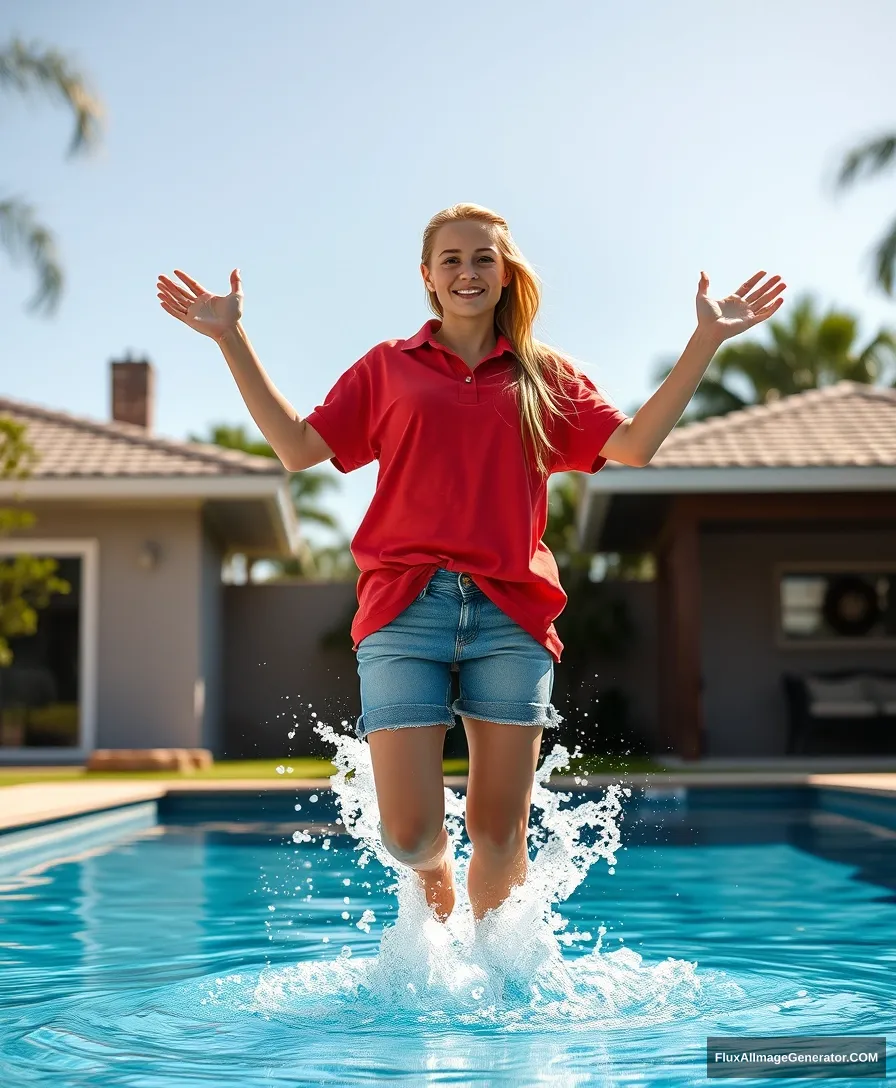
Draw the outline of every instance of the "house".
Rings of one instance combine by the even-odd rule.
[[[691,760],[701,757],[772,757],[786,752],[787,716],[782,676],[838,669],[896,670],[896,390],[845,381],[674,429],[648,466],[635,469],[613,463],[588,479],[579,532],[587,548],[604,552],[654,552],[658,579],[646,587],[655,628],[648,643],[654,660],[629,663],[628,686],[657,748]]]
[[[38,635],[15,642],[13,666],[0,670],[0,762],[82,762],[95,747],[220,747],[222,731],[223,560],[233,552],[281,557],[294,554],[300,539],[287,476],[279,462],[211,446],[160,438],[152,433],[154,371],[148,360],[112,362],[112,422],[99,422],[0,397],[0,415],[27,425],[26,437],[40,459],[31,476],[23,481],[0,480],[0,507],[22,507],[37,515],[34,530],[0,539],[0,556],[21,553],[55,557],[72,590],[40,613]]]

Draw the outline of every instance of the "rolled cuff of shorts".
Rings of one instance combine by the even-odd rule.
[[[455,725],[454,715],[445,705],[431,704],[397,704],[372,709],[360,715],[356,721],[355,734],[359,739],[372,731],[384,728],[394,728],[436,725]]]
[[[556,728],[564,719],[551,704],[486,701],[479,701],[457,698],[452,705],[453,713],[501,724],[508,724],[542,726],[546,728]]]

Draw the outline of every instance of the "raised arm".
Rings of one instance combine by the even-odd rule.
[[[231,273],[231,293],[225,296],[214,296],[181,270],[174,270],[186,288],[161,275],[157,284],[162,307],[183,323],[216,341],[225,358],[251,416],[285,468],[290,471],[298,471],[332,456],[320,437],[310,427],[306,427],[296,411],[271,381],[256,354],[241,323],[243,293],[238,268]]]
[[[618,427],[604,445],[601,455],[627,465],[647,465],[683,414],[720,345],[726,340],[741,333],[772,316],[783,303],[782,293],[787,286],[775,275],[760,287],[756,286],[766,273],[760,270],[734,293],[721,300],[708,298],[709,278],[701,271],[696,302],[698,323],[681,356],[658,389],[633,416]]]

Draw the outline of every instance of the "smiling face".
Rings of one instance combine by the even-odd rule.
[[[494,308],[500,299],[502,288],[509,284],[511,276],[488,225],[474,220],[462,220],[444,224],[436,233],[429,267],[421,263],[421,271],[428,290],[435,292],[445,315],[461,315],[480,314]],[[479,293],[459,293],[476,288]]]

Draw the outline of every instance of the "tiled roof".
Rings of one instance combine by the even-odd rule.
[[[284,475],[284,470],[278,460],[229,450],[216,446],[154,437],[138,426],[114,422],[101,422],[0,397],[0,416],[26,424],[26,439],[39,456],[31,474],[31,479],[102,477],[179,477],[251,475]]]
[[[826,387],[787,396],[767,405],[752,406],[674,429],[646,468],[687,467],[709,467],[896,466],[896,389],[876,387],[845,380]]]

